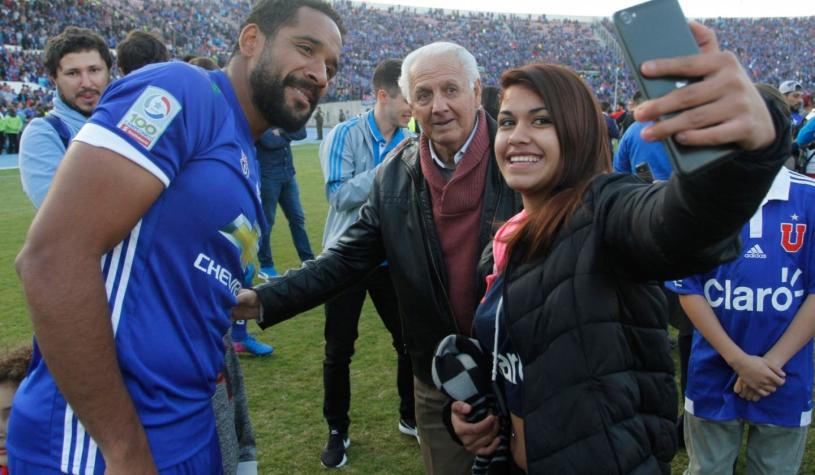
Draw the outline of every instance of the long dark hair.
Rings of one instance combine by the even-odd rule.
[[[555,129],[561,155],[554,173],[543,185],[542,204],[536,212],[529,212],[528,218],[507,238],[509,254],[522,241],[529,245],[522,257],[531,258],[544,254],[552,243],[557,231],[577,209],[590,182],[599,174],[610,171],[610,145],[605,120],[595,97],[585,82],[570,69],[559,65],[536,63],[505,71],[501,79],[502,92],[513,86],[525,87],[540,97],[546,106]]]

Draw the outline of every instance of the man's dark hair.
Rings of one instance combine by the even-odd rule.
[[[381,89],[385,90],[390,97],[395,97],[400,91],[398,84],[398,80],[401,73],[401,68],[402,64],[401,60],[389,59],[379,63],[374,72],[372,82],[375,95]]]
[[[608,113],[610,108],[610,104],[609,102],[604,100],[600,102],[600,107],[603,113]]]
[[[145,65],[169,61],[170,57],[168,50],[161,38],[156,33],[138,30],[131,30],[123,41],[118,44],[116,49],[117,55],[117,64],[124,75],[141,68]]]
[[[638,90],[634,94],[632,98],[632,102],[633,101],[638,105],[642,103],[644,99],[644,96],[642,92]]]
[[[484,109],[491,118],[496,119],[499,111],[500,103],[500,89],[494,86],[483,86],[481,94],[481,104]]]
[[[32,345],[26,344],[10,351],[0,356],[0,384],[8,382],[18,386],[24,377],[32,357]]]
[[[92,50],[98,51],[101,57],[106,64],[109,70],[113,63],[113,59],[110,50],[102,37],[88,29],[69,26],[58,35],[49,39],[45,47],[45,66],[48,73],[51,77],[56,77],[61,59],[67,54]]]
[[[197,66],[202,68],[206,70],[218,70],[218,65],[212,59],[205,57],[194,57],[188,61],[189,64]]]
[[[346,31],[340,16],[330,3],[322,0],[260,0],[252,9],[249,15],[240,27],[239,32],[243,30],[248,24],[256,24],[269,41],[274,38],[281,27],[295,24],[298,10],[304,6],[318,11],[329,17],[337,26],[342,36]],[[232,55],[238,53],[240,47],[237,41]]]

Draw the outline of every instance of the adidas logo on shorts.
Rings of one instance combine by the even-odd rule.
[[[757,243],[745,253],[744,257],[750,259],[766,259],[767,257],[761,247]]]

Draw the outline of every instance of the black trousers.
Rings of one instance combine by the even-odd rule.
[[[376,309],[386,328],[391,333],[393,346],[397,354],[397,388],[400,400],[400,418],[414,419],[413,373],[410,358],[403,343],[401,321],[396,296],[387,267],[380,267],[356,287],[327,302],[325,306],[325,357],[323,370],[324,386],[324,416],[330,428],[346,432],[350,423],[349,412],[351,395],[350,390],[350,364],[354,351],[354,344],[358,336],[358,324],[362,307],[367,293],[371,298]]]
[[[18,150],[19,134],[6,133],[6,135],[8,144],[7,153],[12,154],[17,154]]]

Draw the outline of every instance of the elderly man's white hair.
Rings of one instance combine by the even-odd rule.
[[[410,87],[411,70],[417,60],[432,57],[454,57],[459,60],[468,81],[468,87],[473,88],[476,82],[480,77],[476,60],[472,54],[463,47],[457,44],[449,42],[435,42],[419,48],[413,51],[406,56],[402,63],[401,72],[398,82],[402,95],[408,103],[412,102]]]

